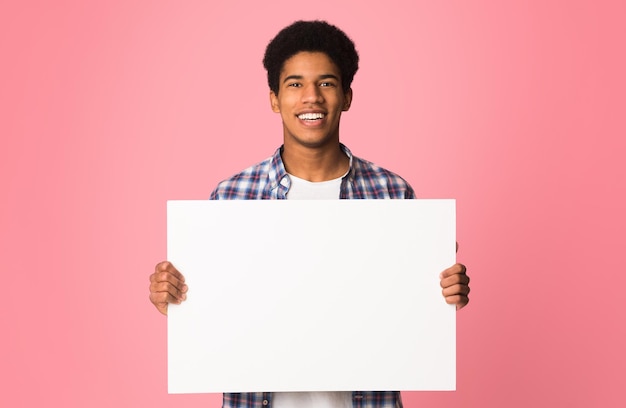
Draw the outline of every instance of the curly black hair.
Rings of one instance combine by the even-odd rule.
[[[267,71],[269,88],[278,95],[280,74],[287,59],[302,51],[311,52],[324,52],[336,64],[340,71],[343,91],[347,92],[350,88],[354,76],[358,69],[359,57],[353,42],[345,33],[335,26],[323,21],[297,21],[281,30],[270,42],[266,49],[263,61],[263,65]]]

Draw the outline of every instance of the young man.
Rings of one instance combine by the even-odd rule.
[[[268,74],[271,108],[282,117],[284,144],[269,158],[220,183],[211,195],[212,199],[414,199],[414,190],[398,175],[352,155],[339,139],[339,129],[341,114],[349,109],[352,99],[351,83],[358,68],[358,55],[352,42],[339,28],[320,21],[299,21],[283,29],[268,45],[263,62]],[[356,391],[323,393],[248,393],[224,394],[224,407],[316,407],[401,407],[400,393],[395,391],[367,392]],[[167,303],[180,303],[186,299],[187,288],[182,274],[168,261],[158,264],[150,278],[150,300],[162,314],[167,314]],[[455,304],[458,310],[468,303],[469,278],[463,265],[457,264],[440,273],[442,292],[446,303]]]

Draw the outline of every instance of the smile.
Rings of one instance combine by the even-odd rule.
[[[317,120],[324,119],[325,115],[324,113],[304,113],[296,116],[301,120],[309,121],[313,121]]]

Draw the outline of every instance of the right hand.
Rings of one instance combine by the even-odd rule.
[[[188,289],[183,275],[168,261],[164,261],[156,264],[154,273],[150,275],[150,300],[154,305],[162,314],[167,315],[168,303],[179,304],[187,298],[186,293]]]

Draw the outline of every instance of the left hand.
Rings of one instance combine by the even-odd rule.
[[[442,288],[442,293],[447,303],[456,305],[456,309],[458,310],[466,306],[469,301],[468,295],[470,291],[469,283],[470,279],[466,272],[466,267],[463,265],[458,263],[440,273],[440,284]]]

